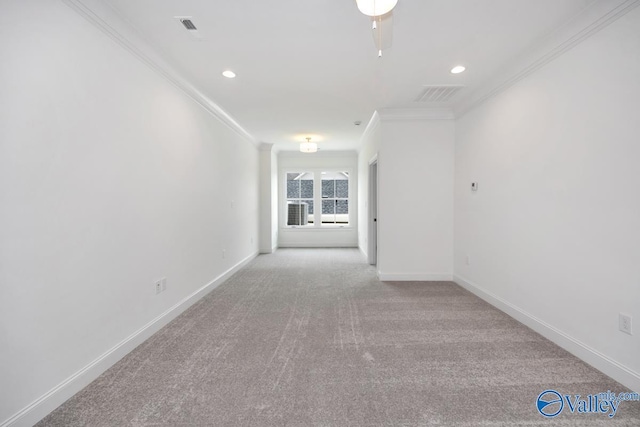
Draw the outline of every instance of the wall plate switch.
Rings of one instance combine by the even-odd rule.
[[[155,289],[155,293],[158,294],[161,292],[162,292],[162,279],[159,279],[154,282]]]
[[[619,313],[619,330],[630,335],[632,335],[632,317],[629,315],[623,313]]]
[[[471,190],[473,191],[477,191],[478,189],[478,183],[476,182],[472,182],[471,185]]]

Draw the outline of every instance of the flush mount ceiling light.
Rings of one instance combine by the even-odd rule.
[[[315,143],[310,142],[311,138],[307,137],[305,138],[307,142],[303,143],[300,144],[300,151],[304,153],[313,153],[317,152],[318,148],[317,149],[317,144]]]
[[[462,73],[466,69],[464,66],[460,65],[453,67],[450,72],[453,74],[457,74]]]
[[[396,5],[398,0],[356,0],[357,6],[360,12],[368,16],[378,16],[383,15],[391,11]]]
[[[229,70],[224,70],[222,74],[223,76],[231,79],[236,77],[236,75],[233,71]]]

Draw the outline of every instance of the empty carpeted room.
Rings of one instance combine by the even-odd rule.
[[[640,73],[640,0],[281,0],[277,2],[178,0],[0,0],[0,427],[45,426],[640,426],[640,319]]]

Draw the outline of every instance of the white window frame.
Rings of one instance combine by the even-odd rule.
[[[316,219],[315,209],[317,208],[316,201],[316,191],[317,193],[316,181],[317,173],[313,172],[307,168],[303,170],[293,170],[289,172],[285,172],[283,175],[284,189],[284,206],[283,210],[284,214],[284,226],[287,228],[294,228],[309,229],[315,227],[316,222],[315,217]],[[288,185],[287,174],[296,174],[298,173],[303,174],[311,174],[313,178],[313,196],[314,212],[314,221],[312,224],[304,225],[289,225],[288,222],[289,204],[288,189]],[[294,200],[310,200],[305,198],[294,198]]]
[[[337,230],[352,229],[354,221],[353,210],[353,200],[354,194],[353,181],[353,170],[349,168],[332,167],[314,168],[305,167],[295,168],[284,168],[280,170],[280,174],[282,185],[280,191],[279,205],[280,215],[280,228],[285,230],[318,231],[322,230],[326,231]],[[288,211],[287,202],[287,173],[301,173],[303,172],[313,173],[314,179],[314,221],[313,225],[300,226],[294,225],[287,225],[287,215]],[[348,224],[328,224],[322,225],[322,172],[329,172],[336,173],[345,172],[349,175],[348,180],[349,184],[348,197]]]

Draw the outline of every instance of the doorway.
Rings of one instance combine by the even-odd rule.
[[[368,263],[371,265],[377,265],[377,245],[378,225],[377,221],[378,209],[378,193],[377,189],[378,185],[378,168],[377,155],[369,164],[369,192],[368,197],[369,201],[368,224]]]

